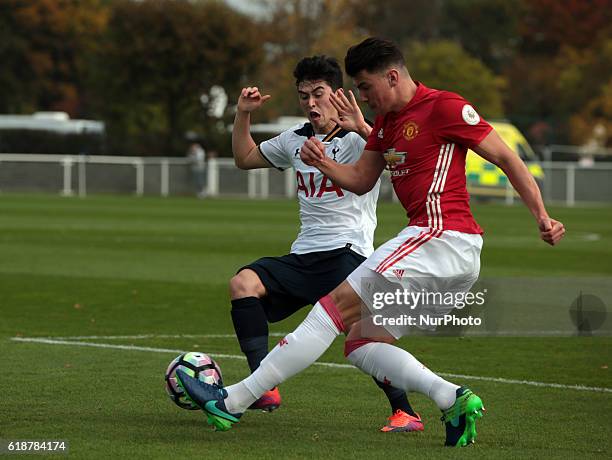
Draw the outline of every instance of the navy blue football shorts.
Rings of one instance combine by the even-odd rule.
[[[346,279],[348,275],[360,265],[366,258],[350,249],[350,243],[345,246],[335,250],[315,252],[303,254],[290,254],[278,257],[264,257],[237,270],[251,269],[257,274],[266,289],[267,295],[261,299],[268,321],[272,323],[280,321],[290,316],[303,307],[315,303],[322,297],[330,292]]]

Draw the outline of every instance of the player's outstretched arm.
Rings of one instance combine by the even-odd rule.
[[[300,154],[301,160],[306,164],[317,168],[337,185],[344,189],[359,195],[362,195],[368,192],[374,187],[380,176],[385,166],[385,161],[380,153],[372,151],[365,150],[357,162],[350,164],[341,164],[326,156],[325,151],[325,145],[315,137],[312,137],[303,144]]]
[[[360,135],[363,139],[367,140],[372,128],[365,120],[360,108],[352,91],[348,90],[348,97],[342,88],[330,94],[330,101],[338,113],[338,117],[332,118],[339,126],[346,130],[355,132]]]
[[[257,109],[271,97],[270,95],[262,95],[257,87],[247,87],[242,89],[238,100],[237,109],[232,132],[232,150],[236,166],[241,169],[250,169],[272,167],[262,156],[250,133],[250,116],[251,112]]]
[[[544,205],[539,188],[535,180],[522,160],[504,142],[493,129],[478,146],[474,149],[477,153],[488,161],[498,166],[504,172],[527,206],[536,219],[541,237],[544,241],[551,245],[557,244],[566,232],[562,223],[549,217]]]

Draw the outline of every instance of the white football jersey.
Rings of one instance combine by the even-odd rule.
[[[367,258],[373,251],[373,237],[377,222],[376,207],[380,186],[380,178],[371,191],[361,196],[342,189],[334,184],[316,168],[304,164],[300,158],[300,151],[304,142],[314,134],[311,124],[307,122],[296,126],[267,141],[260,143],[259,149],[263,157],[275,167],[279,169],[294,168],[295,172],[300,212],[301,229],[291,248],[291,252],[299,254],[337,249],[350,243],[353,250]],[[327,135],[316,135],[326,146],[326,155],[340,163],[354,163],[359,159],[366,142],[356,133],[337,128]]]

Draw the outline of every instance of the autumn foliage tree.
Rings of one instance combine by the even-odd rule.
[[[97,109],[109,123],[109,130],[118,147],[142,154],[173,155],[184,154],[185,133],[190,130],[199,131],[207,141],[215,137],[216,121],[208,117],[200,101],[201,95],[209,92],[212,86],[219,85],[230,93],[240,86],[245,76],[251,74],[261,62],[262,54],[261,44],[254,23],[220,2],[199,2],[147,0],[141,2],[125,1],[115,2],[109,22],[106,37],[107,43],[99,57],[97,83],[99,93],[102,97],[98,100]]]
[[[324,55],[335,57],[342,67],[345,53],[349,46],[366,37],[367,33],[356,26],[354,12],[349,6],[351,0],[288,0],[281,2],[265,2],[269,9],[269,16],[259,19],[259,27],[266,43],[266,53],[259,75],[249,83],[259,86],[265,93],[271,93],[272,99],[253,115],[256,120],[272,119],[282,115],[302,115],[299,109],[294,79],[292,73],[297,62],[305,56]],[[234,94],[232,101],[238,96]]]
[[[409,70],[413,78],[423,81],[427,86],[459,93],[471,102],[485,118],[500,118],[504,116],[501,93],[505,86],[505,80],[501,77],[496,75],[479,60],[471,56],[456,43],[448,41],[437,41],[424,44],[416,43],[408,47],[404,53],[408,64]]]
[[[596,124],[602,122],[608,125],[607,145],[612,145],[612,129],[610,115],[606,115],[606,107],[612,105],[610,94],[612,63],[610,39],[612,35],[612,0],[531,0],[524,2],[523,13],[519,19],[517,35],[521,43],[512,62],[505,70],[509,83],[506,94],[506,106],[509,111],[531,121],[544,120],[555,130],[547,141],[554,140],[558,143],[582,143],[588,141]]]
[[[37,110],[61,110],[76,116],[106,121],[109,154],[183,155],[186,132],[194,132],[223,153],[230,154],[227,127],[240,87],[253,83],[274,97],[255,115],[256,122],[299,113],[292,71],[299,58],[320,53],[336,57],[342,65],[347,48],[372,34],[395,39],[404,51],[411,74],[430,86],[459,92],[474,103],[486,118],[505,116],[528,132],[533,125],[553,127],[550,135],[535,142],[588,142],[595,124],[608,126],[607,145],[612,144],[612,65],[612,0],[389,0],[381,3],[368,0],[252,0],[265,5],[263,16],[249,16],[237,12],[219,0],[0,0],[0,113],[30,113]],[[231,104],[222,119],[211,117],[201,100],[215,86],[222,86]]]
[[[27,113],[37,110],[61,110],[76,116],[87,112],[86,102],[87,82],[91,59],[95,53],[106,26],[108,11],[102,0],[1,0],[0,5],[0,111],[7,113]]]
[[[460,92],[467,97],[489,117],[499,117],[503,115],[501,92],[504,86],[504,78],[494,76],[492,71],[477,58],[467,53],[458,42],[440,39],[442,10],[437,2],[427,6],[425,1],[405,2],[393,0],[386,2],[367,2],[363,0],[292,0],[277,3],[267,24],[266,29],[273,32],[265,40],[272,45],[274,65],[267,69],[258,85],[265,85],[264,91],[271,92],[273,97],[259,116],[273,117],[283,114],[300,114],[296,101],[295,88],[291,73],[294,65],[302,57],[314,54],[326,54],[336,57],[342,65],[348,47],[373,34],[393,38],[404,48],[409,69],[415,76],[433,87]],[[345,81],[345,87],[351,87],[350,78]]]

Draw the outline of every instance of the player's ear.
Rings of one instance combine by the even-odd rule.
[[[387,73],[387,80],[390,87],[393,87],[397,85],[399,80],[399,73],[397,69],[391,68]]]

